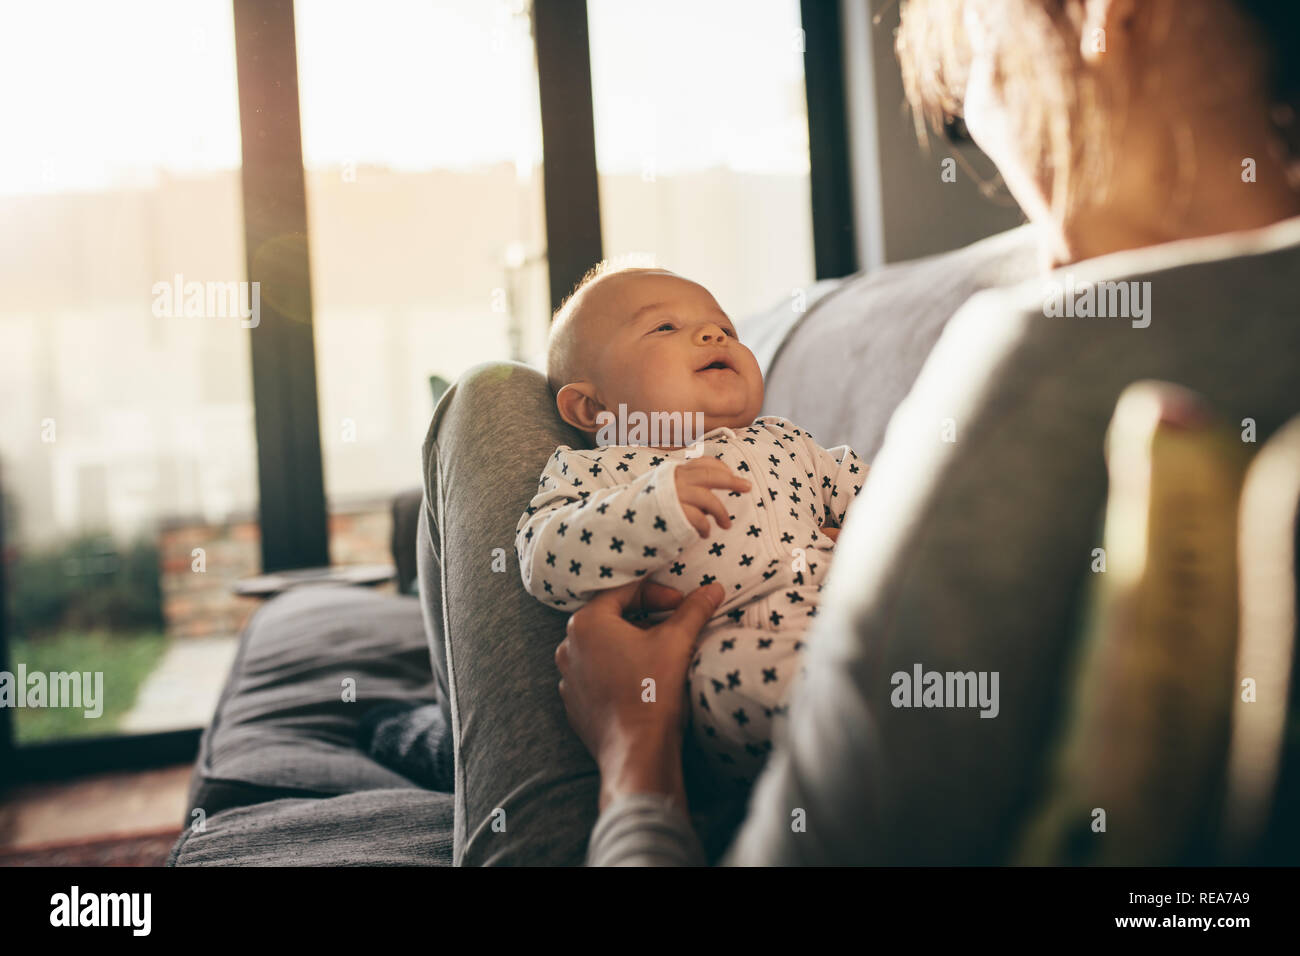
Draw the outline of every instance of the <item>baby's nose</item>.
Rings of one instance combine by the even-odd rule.
[[[719,326],[715,325],[705,325],[698,328],[695,333],[695,341],[699,344],[716,344],[726,338],[725,334]]]

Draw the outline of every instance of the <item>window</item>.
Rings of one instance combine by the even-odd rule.
[[[595,127],[605,257],[644,257],[704,284],[735,318],[772,305],[812,282],[814,273],[802,35],[798,0],[669,0],[651,5],[615,0],[588,0]]]
[[[360,7],[350,3],[298,3],[295,12],[323,455],[333,560],[387,559],[387,512],[392,494],[420,484],[419,451],[440,388],[476,363],[494,359],[529,359],[542,348],[549,320],[541,175],[540,117],[530,24],[526,4],[461,0],[432,4],[415,0],[387,0]]]
[[[62,1],[7,7],[0,48],[0,124],[11,147],[0,153],[0,288],[0,489],[3,493],[9,621],[8,670],[27,673],[23,704],[12,711],[18,743],[203,726],[208,722],[248,606],[230,595],[233,581],[259,569],[256,460],[249,369],[250,290],[239,287],[245,278],[233,27],[230,0],[143,0],[110,4]],[[80,695],[82,706],[52,706],[56,682],[64,704]]]
[[[381,0],[367,5],[317,0],[265,15],[239,6],[245,82],[259,82],[249,63],[297,63],[301,130],[268,88],[243,91],[282,140],[242,164],[233,11],[230,0],[54,0],[7,10],[0,52],[0,127],[17,147],[0,154],[0,288],[0,509],[8,625],[0,630],[6,667],[45,687],[45,706],[6,709],[32,768],[67,761],[45,741],[174,730],[165,745],[180,753],[208,722],[252,601],[232,596],[236,580],[260,571],[264,543],[274,567],[320,560],[321,515],[314,501],[292,509],[295,482],[316,483],[314,446],[284,451],[297,422],[318,411],[332,559],[337,564],[388,562],[391,496],[420,485],[419,450],[437,395],[471,365],[497,358],[541,362],[549,322],[548,255],[567,268],[595,251],[596,192],[606,256],[645,255],[706,284],[735,317],[783,300],[813,279],[808,132],[798,0],[674,0],[649,7],[620,0],[588,0],[594,103],[583,103],[577,45],[561,6],[541,52],[548,91],[563,90],[555,117],[592,108],[599,174],[590,182],[589,142],[570,139],[582,162],[551,168],[580,225],[547,250],[537,64],[529,0]],[[285,197],[290,230],[306,201],[313,327],[257,339],[259,297],[245,270],[245,226],[260,245],[266,216],[244,217],[244,187],[274,184],[301,131],[306,196]],[[251,352],[256,345],[268,530],[262,542]],[[137,760],[160,739],[129,740],[101,764]],[[55,679],[85,706],[50,707]],[[99,739],[76,753],[110,751]]]

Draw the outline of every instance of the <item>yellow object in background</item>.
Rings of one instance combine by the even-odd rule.
[[[1278,799],[1288,765],[1294,779],[1296,761],[1300,758],[1300,709],[1294,705],[1297,625],[1296,565],[1297,521],[1300,516],[1300,417],[1288,423],[1264,445],[1248,471],[1242,497],[1239,531],[1241,616],[1222,836],[1223,857],[1227,861],[1275,862],[1269,855],[1281,849],[1271,843],[1295,844],[1295,808]],[[1268,833],[1273,815],[1282,832]]]
[[[1044,796],[1025,833],[1016,862],[1034,864],[1162,865],[1205,861],[1213,851],[1235,676],[1238,617],[1237,536],[1238,501],[1249,453],[1236,432],[1217,422],[1197,396],[1172,385],[1145,381],[1129,387],[1120,398],[1106,439],[1110,485],[1104,529],[1105,571],[1096,574],[1063,720],[1061,743]]]

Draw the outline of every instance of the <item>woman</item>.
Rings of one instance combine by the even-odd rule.
[[[1105,498],[1104,431],[1121,390],[1140,378],[1172,381],[1200,392],[1231,421],[1252,418],[1262,439],[1300,411],[1300,325],[1293,278],[1300,273],[1300,154],[1296,121],[1300,24],[1294,0],[910,0],[897,42],[912,103],[933,120],[960,116],[1042,234],[1050,291],[1112,281],[1133,295],[1132,315],[1069,318],[1045,305],[1043,284],[978,296],[954,319],[900,410],[843,533],[786,732],[771,756],[726,861],[737,864],[994,862],[1006,859],[1043,775],[1046,748],[1060,714],[1065,666]],[[684,809],[680,698],[692,642],[719,596],[704,588],[688,596],[626,588],[605,594],[574,615],[556,657],[567,714],[601,769],[601,813],[588,849],[593,864],[704,862]],[[999,675],[1000,701],[994,720],[958,707],[919,709],[891,706],[892,674],[928,670]],[[678,609],[660,626],[643,631],[622,617],[631,604]],[[660,704],[648,707],[622,690],[656,677]]]

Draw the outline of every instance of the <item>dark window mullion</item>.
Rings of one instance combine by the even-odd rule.
[[[329,564],[328,534],[318,410],[306,211],[305,175],[302,158],[293,0],[233,0],[242,152],[243,203],[248,281],[260,283],[261,322],[250,330],[259,481],[262,561],[265,572]]]
[[[198,754],[203,730],[197,727],[178,730],[62,739],[26,745],[13,750],[11,763],[4,768],[2,782],[19,783],[72,779],[96,773],[130,771],[192,763]]]
[[[804,64],[809,138],[809,150],[816,279],[841,277],[858,271],[857,261],[845,90],[840,3],[836,0],[801,0],[801,15],[805,44]]]
[[[586,0],[533,0],[533,20],[543,144],[543,179],[549,280],[552,309],[556,308],[584,273],[603,257],[597,174]]]

